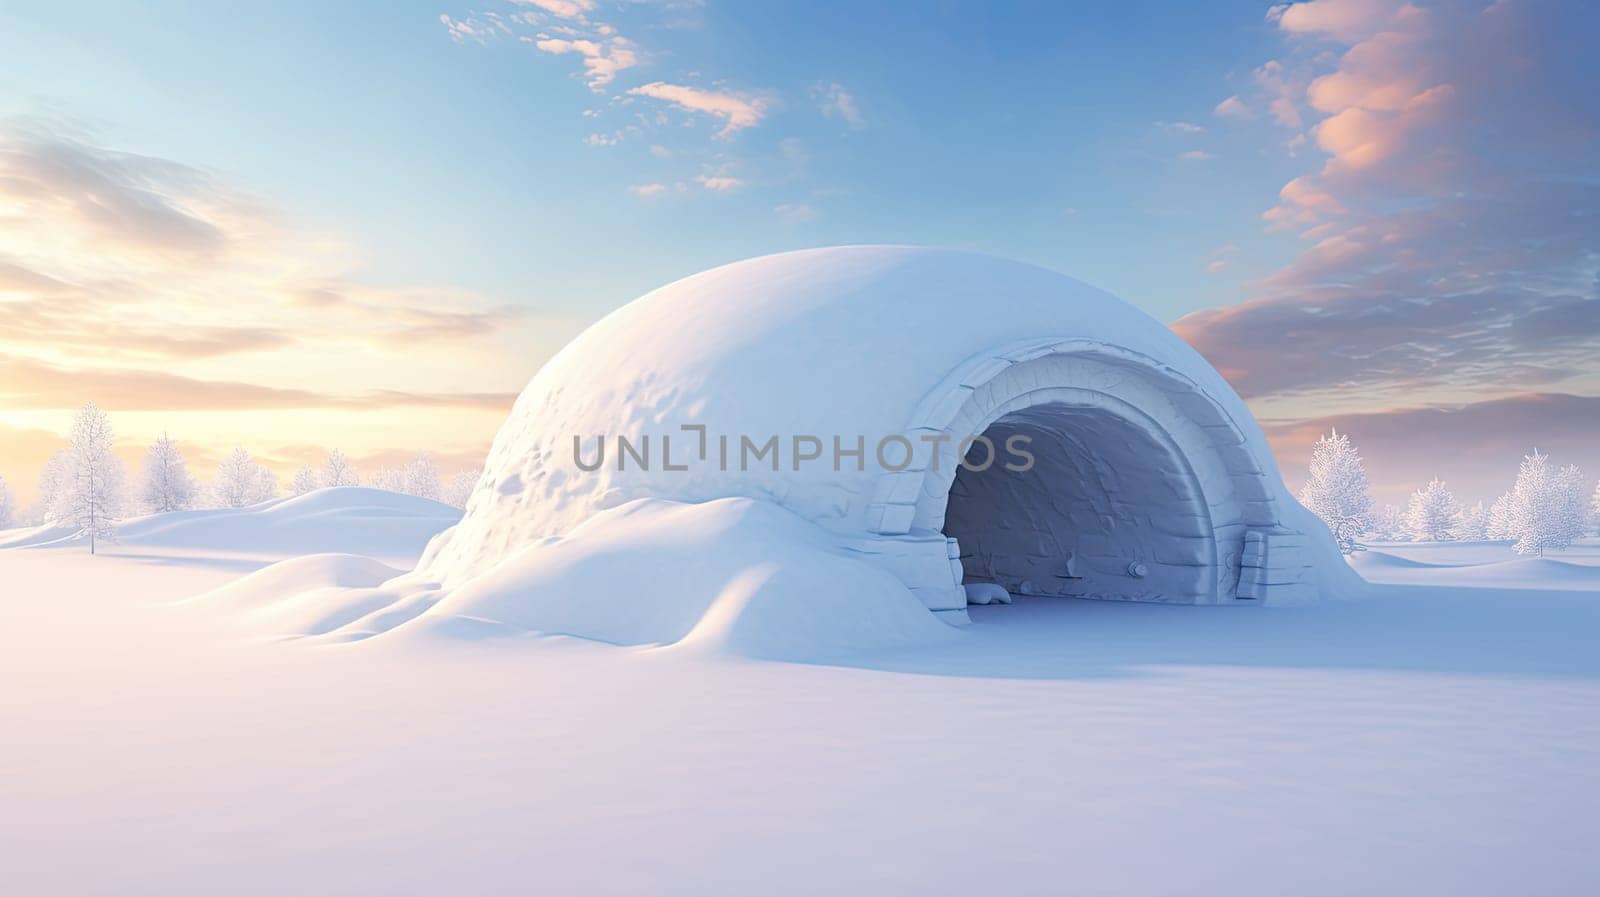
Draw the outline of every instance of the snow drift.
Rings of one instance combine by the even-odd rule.
[[[276,558],[327,552],[363,555],[406,562],[418,555],[431,538],[460,519],[460,511],[442,503],[371,488],[341,487],[316,490],[304,495],[270,501],[244,508],[191,510],[146,516],[123,521],[114,528],[114,543],[123,548],[157,548]],[[40,527],[0,534],[0,548],[62,547],[77,544],[74,527]]]
[[[826,533],[772,503],[741,499],[725,499],[696,505],[645,499],[601,512],[564,537],[552,537],[526,547],[486,573],[446,590],[419,574],[402,574],[367,559],[342,555],[320,555],[281,562],[199,599],[230,608],[271,634],[343,641],[371,637],[408,622],[408,636],[495,637],[564,634],[624,646],[677,645],[677,650],[774,659],[810,659],[892,647],[933,643],[955,637],[952,629],[932,617],[894,577],[830,545]]]

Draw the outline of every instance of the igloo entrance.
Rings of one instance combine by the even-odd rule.
[[[1014,595],[1083,597],[1192,603],[1213,600],[1215,549],[1198,484],[1185,459],[1144,422],[1132,420],[1104,407],[1049,403],[1006,413],[983,432],[996,448],[1023,436],[1034,461],[1026,470],[1007,469],[1003,448],[993,464],[984,465],[989,453],[982,442],[973,446],[950,486],[943,533],[957,540],[965,583],[996,583]]]

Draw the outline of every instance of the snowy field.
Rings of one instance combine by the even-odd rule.
[[[1046,600],[974,609],[974,624],[942,644],[796,664],[553,638],[456,639],[385,636],[343,645],[262,638],[227,601],[186,601],[280,558],[321,550],[367,555],[404,569],[454,511],[369,490],[338,490],[259,508],[134,521],[99,557],[41,531],[0,532],[0,701],[0,861],[6,893],[22,895],[805,894],[1585,895],[1600,892],[1600,577],[1600,544],[1590,541],[1545,559],[1517,559],[1500,543],[1376,546],[1354,562],[1379,588],[1370,599],[1305,607],[1199,608]]]

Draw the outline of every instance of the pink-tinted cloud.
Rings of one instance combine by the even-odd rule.
[[[1248,394],[1260,398],[1296,397],[1308,408],[1483,390],[1600,389],[1600,215],[1600,101],[1583,84],[1599,74],[1569,5],[1536,2],[1479,4],[1449,0],[1426,8],[1377,0],[1316,0],[1274,9],[1270,17],[1286,35],[1286,55],[1272,69],[1276,88],[1304,85],[1302,94],[1262,92],[1240,105],[1286,99],[1315,119],[1305,126],[1319,153],[1304,156],[1312,167],[1283,186],[1276,205],[1263,214],[1269,228],[1295,230],[1307,243],[1293,262],[1252,286],[1248,302],[1188,315],[1174,326]]]
[[[162,371],[122,367],[65,367],[0,354],[0,404],[16,409],[55,409],[75,407],[91,397],[102,407],[113,410],[203,410],[226,411],[280,409],[385,409],[411,407],[508,409],[515,397],[508,393],[427,393],[385,389],[371,389],[356,393],[316,392],[307,390],[178,375]]]
[[[769,103],[760,97],[724,91],[713,91],[657,81],[630,89],[630,95],[647,97],[665,102],[691,113],[707,115],[723,123],[717,137],[725,139],[740,131],[757,125],[766,114]]]

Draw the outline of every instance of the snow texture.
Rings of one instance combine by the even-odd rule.
[[[797,664],[719,658],[722,647],[616,648],[561,638],[471,641],[394,636],[348,646],[239,637],[309,608],[280,602],[307,580],[337,588],[322,628],[342,623],[345,593],[378,587],[398,567],[338,556],[307,557],[237,581],[232,549],[199,549],[205,529],[157,527],[138,544],[0,552],[0,714],[9,737],[1,739],[0,857],[9,894],[143,897],[444,894],[681,895],[1120,895],[1561,897],[1594,894],[1600,868],[1592,837],[1600,822],[1600,660],[1600,543],[1581,542],[1554,559],[1514,558],[1508,542],[1380,545],[1354,559],[1376,583],[1369,599],[1231,613],[1211,608],[1049,598],[972,609],[972,626],[942,627],[937,642]],[[637,538],[663,563],[649,588],[677,593],[673,532],[725,536],[733,550],[772,551],[773,540],[742,535],[770,525],[791,546],[811,546],[812,525],[767,503],[733,500],[702,505],[635,504],[567,539],[567,554],[518,556],[555,577],[565,568],[595,591],[637,587],[603,562]],[[358,510],[386,497],[338,489],[310,496],[325,513],[286,514],[282,542],[304,544],[376,529],[392,541],[372,553],[402,558],[415,538]],[[772,630],[731,635],[709,610],[689,632],[777,647],[793,643],[795,602],[770,605]],[[763,585],[735,579],[710,608],[753,600]],[[841,595],[853,606],[888,601],[887,593]],[[858,575],[829,561],[819,580]],[[798,547],[779,561],[811,561]]]

